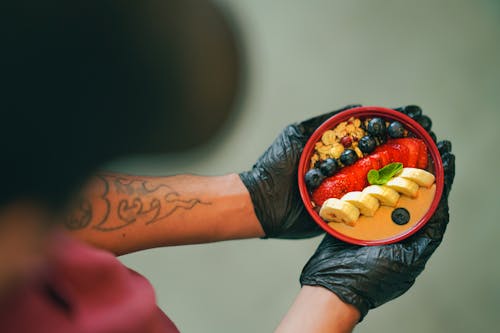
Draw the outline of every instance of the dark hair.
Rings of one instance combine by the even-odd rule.
[[[40,0],[14,0],[2,2],[0,6],[1,47],[0,56],[0,78],[2,82],[0,102],[1,177],[0,204],[16,198],[24,197],[40,199],[57,206],[66,202],[73,189],[104,161],[122,153],[165,151],[185,148],[209,137],[230,108],[238,79],[236,49],[229,28],[219,19],[213,19],[215,10],[204,2],[196,1]],[[220,45],[218,53],[229,60],[222,64],[218,58],[212,61],[219,66],[227,66],[227,72],[222,78],[210,77],[222,80],[223,91],[197,92],[196,66],[203,50],[198,47],[204,37],[200,32],[210,30],[192,24],[197,15],[216,26],[215,42],[207,41],[210,47]],[[200,107],[205,94],[221,95],[221,101],[205,108]],[[196,117],[211,115],[217,124],[196,123]],[[184,140],[179,140],[193,128],[195,132]]]

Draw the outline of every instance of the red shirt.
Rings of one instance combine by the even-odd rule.
[[[0,310],[0,332],[5,333],[33,333],[37,332],[58,333],[163,333],[178,332],[177,328],[157,306],[153,288],[145,278],[125,267],[110,253],[93,248],[61,234],[57,234],[52,242],[51,257],[46,271],[42,278],[27,284],[1,303]]]

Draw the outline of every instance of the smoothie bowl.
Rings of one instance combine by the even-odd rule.
[[[298,180],[300,193],[307,210],[318,225],[328,233],[337,238],[353,244],[364,245],[377,245],[388,244],[400,241],[412,235],[425,225],[437,208],[443,189],[443,169],[438,149],[434,141],[421,125],[403,113],[387,108],[368,106],[353,108],[336,114],[323,123],[312,135],[304,148],[299,164]]]

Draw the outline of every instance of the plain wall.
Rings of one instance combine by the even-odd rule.
[[[452,140],[457,162],[457,174],[450,198],[451,220],[443,242],[412,289],[401,297],[369,313],[355,332],[489,332],[498,330],[500,307],[500,269],[499,248],[500,224],[498,220],[499,199],[500,89],[500,4],[497,0],[345,1],[305,1],[219,0],[238,24],[247,57],[248,77],[239,112],[234,114],[216,139],[197,150],[180,155],[145,158],[131,158],[113,163],[111,169],[155,175],[175,174],[184,172],[211,175],[242,171],[249,168],[285,125],[352,103],[392,107],[407,104],[419,104],[433,120],[438,137]],[[285,313],[299,290],[298,277],[303,265],[320,242],[319,238],[296,241],[272,240],[250,240],[149,250],[121,257],[124,263],[146,276],[156,288],[159,303],[183,332],[271,332]]]

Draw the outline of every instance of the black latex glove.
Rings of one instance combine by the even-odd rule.
[[[318,235],[324,231],[316,224],[305,209],[299,193],[297,177],[299,159],[305,144],[317,127],[330,117],[337,113],[361,105],[350,105],[343,108],[302,122],[289,125],[283,130],[267,150],[258,160],[250,171],[241,173],[240,177],[249,191],[257,218],[260,222],[267,237],[292,239],[312,237]]]
[[[423,270],[427,261],[441,242],[449,219],[448,206],[448,195],[452,185],[455,173],[455,157],[451,152],[451,143],[447,141],[442,141],[438,143],[444,168],[444,189],[438,208],[427,224],[413,236],[399,243],[381,246],[359,246],[346,243],[327,235],[321,243],[315,253],[305,266],[300,277],[301,285],[321,286],[328,289],[338,295],[345,302],[353,305],[361,312],[361,319],[367,314],[368,310],[379,306],[403,294],[412,286],[416,278]]]

